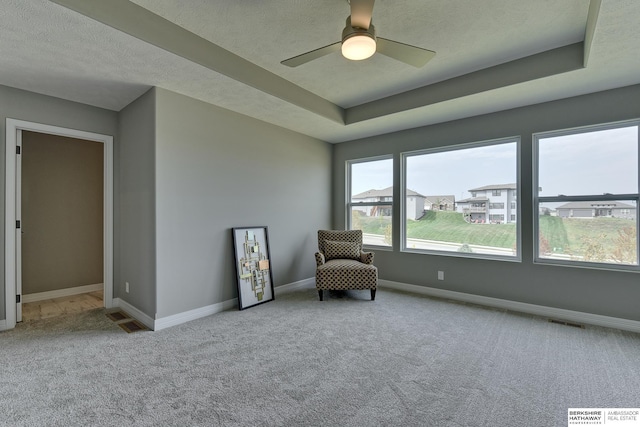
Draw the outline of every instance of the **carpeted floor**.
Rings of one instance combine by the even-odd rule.
[[[14,331],[0,332],[0,426],[461,426],[566,426],[569,407],[640,407],[640,334],[595,327],[581,329],[549,323],[544,319],[380,289],[375,302],[370,302],[368,292],[329,293],[321,303],[314,288],[280,294],[274,301],[242,311],[228,311],[157,332],[126,333],[98,310],[62,318],[20,324]]]

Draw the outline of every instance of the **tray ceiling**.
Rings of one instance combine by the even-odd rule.
[[[283,67],[281,60],[338,41],[350,8],[346,0],[304,1],[278,0],[245,2],[220,0],[111,0],[5,0],[0,15],[0,84],[6,85],[118,111],[151,87],[157,86],[330,142],[338,142],[607,89],[640,83],[640,1],[562,0],[488,0],[476,3],[465,0],[377,0],[372,17],[379,36],[434,50],[437,55],[422,68],[414,68],[380,55],[355,63],[335,53],[296,68]]]

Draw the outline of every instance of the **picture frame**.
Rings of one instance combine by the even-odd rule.
[[[232,234],[238,297],[238,306],[241,310],[274,300],[274,292],[270,253],[269,249],[268,230],[267,226],[255,226],[251,227],[232,227]]]

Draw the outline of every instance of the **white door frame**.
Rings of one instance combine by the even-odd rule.
[[[113,156],[113,140],[112,136],[7,118],[6,123],[5,195],[5,296],[6,314],[5,329],[14,328],[16,324],[17,308],[16,300],[17,290],[17,245],[19,241],[17,233],[21,232],[16,226],[17,214],[20,208],[17,204],[17,165],[16,148],[20,142],[21,131],[30,131],[98,142],[103,143],[104,204],[103,227],[104,258],[103,263],[104,306],[110,309],[113,305]]]

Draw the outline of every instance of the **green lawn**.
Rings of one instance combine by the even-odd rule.
[[[515,248],[516,236],[516,224],[470,224],[464,221],[462,214],[454,212],[439,212],[429,211],[418,221],[407,220],[407,237],[412,238],[478,245],[506,248]],[[360,217],[360,223],[364,232],[374,234],[384,234],[384,225],[380,229],[381,222],[379,218],[370,218]]]
[[[567,253],[570,249],[569,238],[562,218],[554,216],[548,216],[545,215],[541,216],[539,225],[540,229],[540,233],[544,240],[546,239],[545,243],[541,242],[541,246],[546,246],[545,250],[560,253]]]
[[[542,238],[540,244],[541,252],[571,255],[587,260],[598,261],[615,259],[621,262],[635,262],[635,222],[630,220],[611,218],[577,219],[548,216],[540,216],[540,231]],[[516,224],[470,224],[465,222],[461,213],[428,211],[419,221],[407,220],[407,236],[411,238],[513,249],[516,244]],[[360,216],[357,220],[358,225],[353,228],[362,228],[365,233],[385,235],[385,229],[391,225],[389,219],[377,217],[369,218]]]
[[[605,217],[586,219],[564,218],[548,216],[540,216],[540,228],[541,236],[548,241],[547,251],[583,257],[592,261],[601,261],[614,259],[623,262],[633,262],[635,258],[635,222],[631,220]],[[541,238],[541,251],[546,244]]]
[[[364,233],[380,235],[385,235],[385,231],[388,226],[390,226],[391,222],[389,217],[366,217],[358,215],[354,215],[352,218],[352,229],[362,229]]]
[[[428,211],[419,221],[407,220],[407,237],[413,238],[487,246],[505,248],[514,248],[516,243],[516,224],[470,224],[465,221],[461,213]]]

